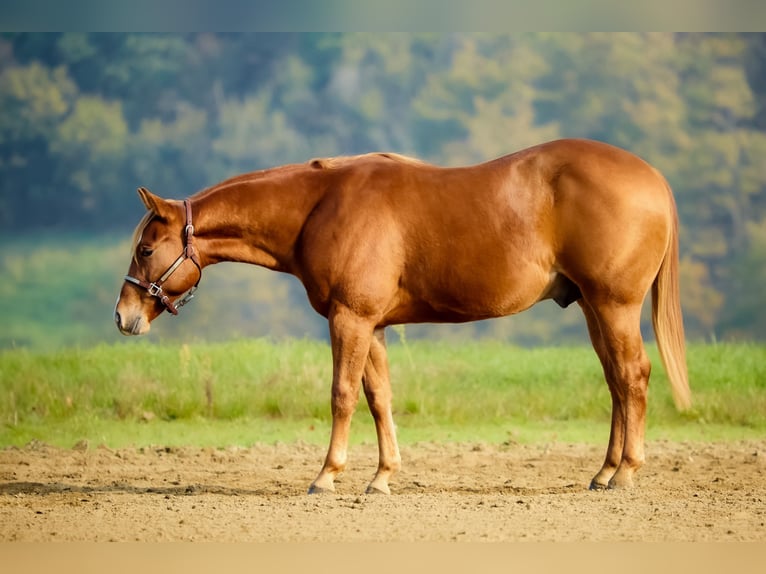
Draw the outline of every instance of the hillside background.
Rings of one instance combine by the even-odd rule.
[[[0,347],[44,348],[123,341],[111,321],[112,307],[129,262],[128,239],[143,210],[134,190],[143,185],[166,197],[182,198],[236,173],[324,156],[392,150],[449,166],[476,163],[557,137],[588,137],[618,145],[638,154],[663,171],[675,191],[681,220],[682,298],[688,337],[693,340],[766,340],[766,34],[677,33],[379,34],[364,33],[140,34],[0,34]],[[150,336],[157,340],[224,340],[236,337],[326,337],[324,322],[307,306],[301,284],[289,277],[243,265],[223,264],[208,269],[195,301],[178,317],[158,319]],[[524,345],[573,343],[588,340],[578,307],[561,311],[554,303],[545,303],[517,317],[466,325],[407,327],[406,337],[492,338]]]

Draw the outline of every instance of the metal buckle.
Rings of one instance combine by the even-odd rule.
[[[174,303],[174,307],[177,309],[183,306],[189,302],[194,296],[194,293],[198,287],[194,286],[190,289],[181,297]]]
[[[150,283],[148,290],[149,294],[153,296],[160,297],[160,293],[162,293],[162,287],[158,285],[155,283]]]

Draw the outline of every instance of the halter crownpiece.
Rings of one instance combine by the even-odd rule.
[[[124,280],[137,285],[147,290],[150,295],[158,298],[168,311],[174,315],[178,315],[178,310],[192,299],[202,277],[202,268],[193,246],[194,227],[192,221],[191,201],[187,197],[184,201],[186,218],[184,250],[174,262],[162,275],[156,282],[150,282],[126,275]],[[163,290],[162,285],[180,266],[187,259],[191,259],[199,271],[198,281],[188,290],[180,296],[173,302]]]

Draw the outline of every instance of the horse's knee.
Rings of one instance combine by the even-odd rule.
[[[331,402],[332,412],[333,416],[346,417],[352,415],[355,411],[359,396],[358,388],[352,388],[348,386],[342,386],[338,385],[333,387],[332,391]]]

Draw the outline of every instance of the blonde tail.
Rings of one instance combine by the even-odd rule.
[[[655,335],[661,358],[672,389],[675,404],[679,410],[685,410],[691,407],[691,395],[688,378],[684,330],[680,301],[679,280],[678,220],[676,207],[669,187],[667,188],[671,198],[673,221],[669,243],[662,263],[652,286],[652,318]]]

